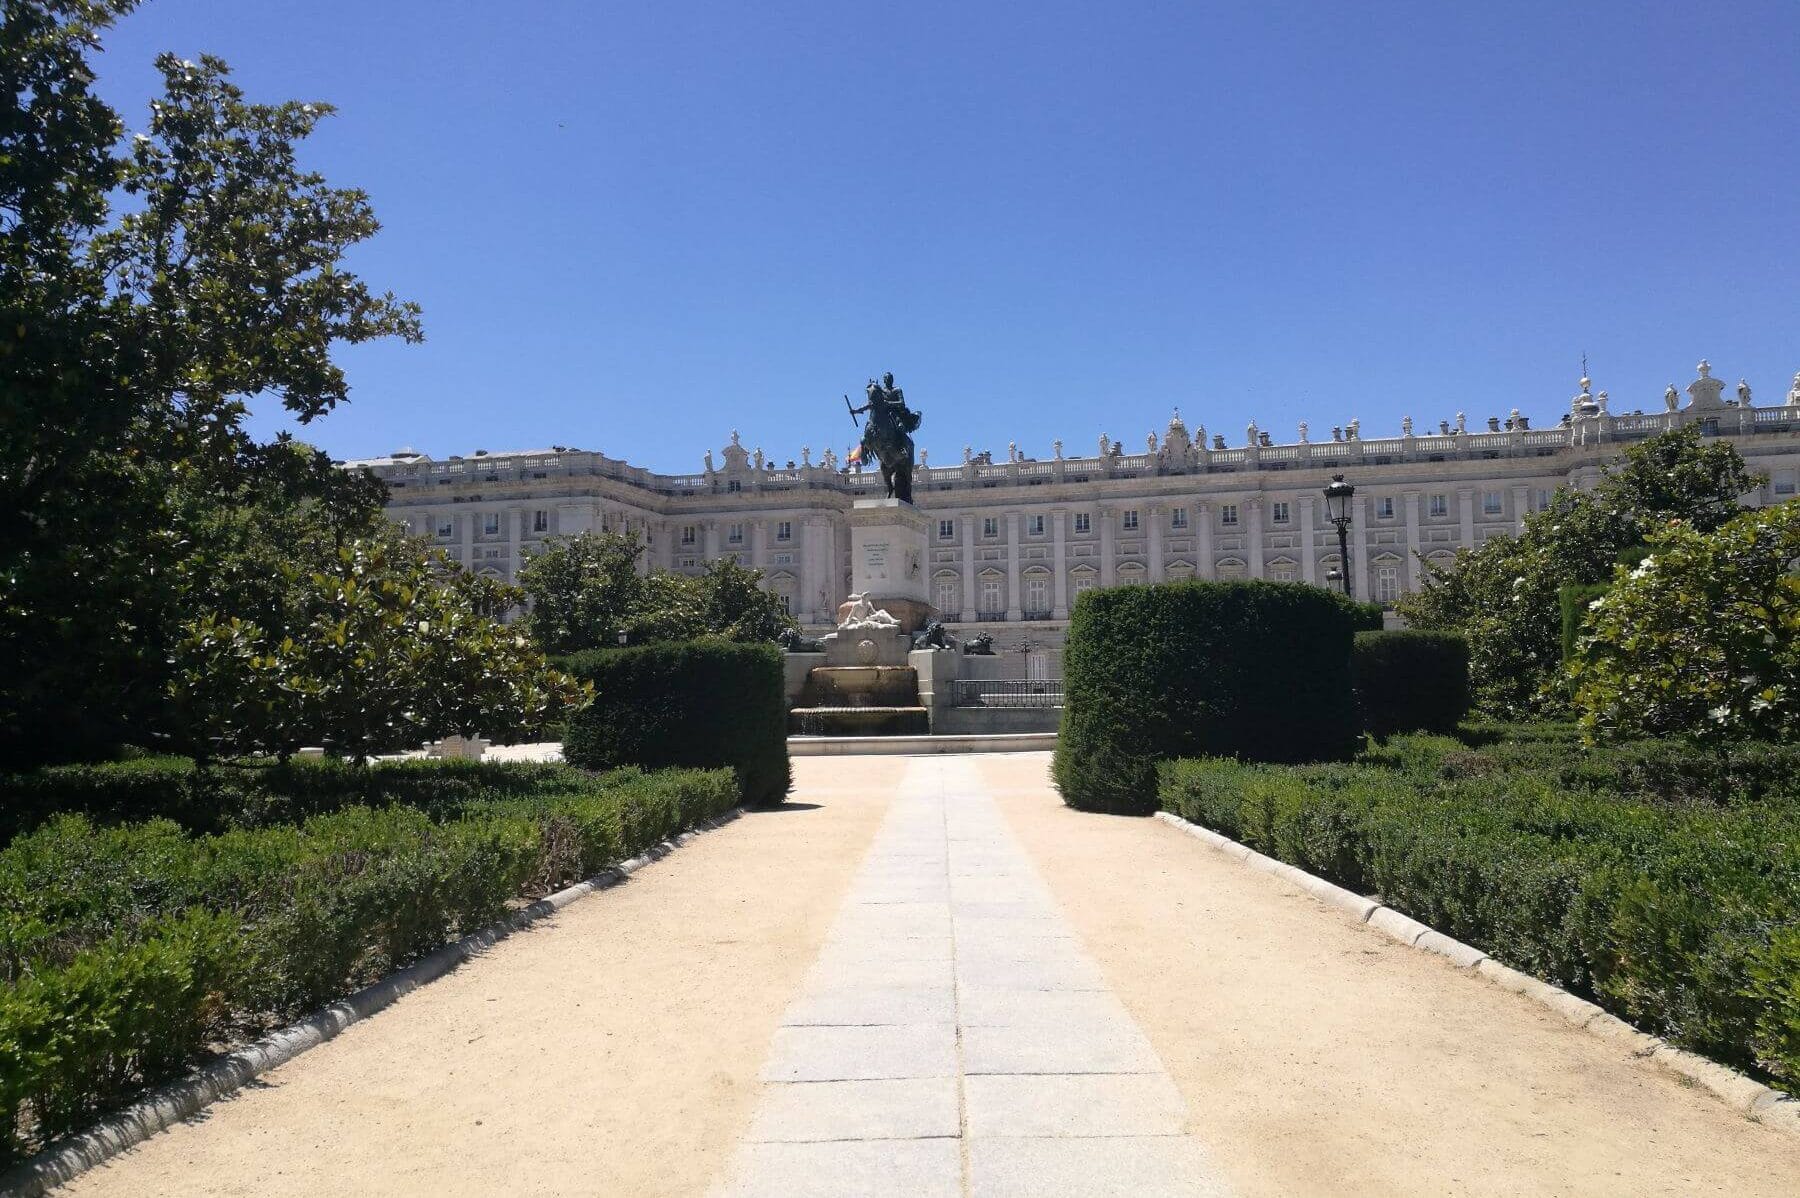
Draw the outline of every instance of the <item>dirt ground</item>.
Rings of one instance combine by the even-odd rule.
[[[853,771],[826,758],[795,759],[795,800],[779,812],[753,813],[696,839],[616,888],[588,898],[266,1076],[250,1089],[89,1173],[58,1192],[84,1196],[167,1195],[688,1195],[701,1193],[724,1163],[750,1118],[759,1072],[780,1015],[819,947],[905,764],[901,758],[861,759]]]
[[[1737,1115],[1708,1093],[1570,1027],[1524,1000],[1433,957],[1398,945],[1272,877],[1235,863],[1160,821],[1087,815],[1066,808],[1047,784],[1048,754],[983,758],[981,769],[1008,820],[1117,993],[1150,1038],[1189,1104],[1193,1127],[1242,1194],[1800,1195],[1800,1141]]]

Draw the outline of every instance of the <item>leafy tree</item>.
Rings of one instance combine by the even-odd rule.
[[[775,641],[785,630],[796,627],[796,622],[782,607],[778,596],[762,587],[762,572],[739,565],[735,559],[724,558],[711,561],[697,581],[703,608],[703,631],[741,642]]]
[[[1546,509],[1528,516],[1521,535],[1492,537],[1476,549],[1462,548],[1448,568],[1428,567],[1422,591],[1402,598],[1398,608],[1414,628],[1463,632],[1469,643],[1471,680],[1478,706],[1493,715],[1533,715],[1566,702],[1560,671],[1562,655],[1559,592],[1565,585],[1601,583],[1611,579],[1616,562],[1643,544],[1650,531],[1676,518],[1709,529],[1740,509],[1740,496],[1759,485],[1733,446],[1722,442],[1704,443],[1694,429],[1668,431],[1631,447],[1592,492],[1558,491]]]
[[[351,541],[334,551],[330,567],[304,573],[291,564],[283,567],[285,587],[279,621],[270,624],[209,612],[189,622],[176,649],[171,695],[190,723],[190,740],[213,757],[258,752],[285,757],[303,745],[318,744],[357,757],[451,734],[483,734],[503,739],[526,735],[592,696],[590,691],[552,669],[523,633],[493,621],[486,612],[501,602],[510,607],[521,599],[517,591],[462,571],[416,541],[385,529],[379,535]]]
[[[1650,534],[1647,556],[1633,569],[1620,568],[1612,589],[1592,603],[1580,652],[1569,664],[1582,725],[1589,733],[1609,737],[1682,735],[1696,740],[1791,739],[1800,733],[1800,577],[1794,570],[1800,555],[1800,503],[1792,502],[1740,514],[1710,533],[1677,520]]]
[[[772,641],[795,622],[781,608],[779,598],[761,586],[762,575],[727,558],[710,563],[698,577],[641,567],[646,546],[636,533],[590,533],[552,539],[523,563],[517,580],[531,601],[525,624],[543,651],[558,655],[614,645],[621,630],[633,644],[694,639],[711,634],[742,642]]]
[[[98,743],[162,731],[169,650],[196,609],[183,606],[188,587],[208,588],[209,562],[230,552],[233,519],[223,509],[253,498],[275,498],[278,511],[314,500],[342,514],[345,529],[378,510],[379,487],[345,477],[316,452],[256,442],[243,428],[246,396],[270,396],[304,422],[326,413],[347,396],[346,382],[330,356],[336,343],[420,336],[417,307],[373,291],[339,265],[346,250],[378,229],[363,192],[337,188],[298,166],[296,148],[332,110],[320,104],[248,102],[217,59],[158,58],[164,90],[143,133],[123,143],[119,116],[93,94],[90,59],[103,29],[135,5],[128,0],[6,0],[0,33],[0,274],[0,511],[0,704],[0,750],[22,757],[91,750]]]
[[[635,533],[589,533],[550,539],[522,563],[516,578],[532,602],[524,622],[534,640],[547,653],[562,655],[611,644],[618,631],[625,630],[644,601],[645,581],[638,565],[646,546]]]

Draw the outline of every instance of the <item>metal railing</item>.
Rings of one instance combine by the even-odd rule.
[[[1061,679],[1011,680],[979,680],[960,679],[953,681],[953,705],[961,707],[1020,708],[1054,708],[1063,706],[1064,687]]]

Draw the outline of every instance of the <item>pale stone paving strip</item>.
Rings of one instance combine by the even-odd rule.
[[[774,1038],[756,1116],[718,1193],[730,1197],[822,1195],[1213,1195],[1227,1192],[1198,1141],[1185,1133],[1186,1106],[1147,1040],[1111,991],[981,786],[975,764],[960,758],[915,759],[812,969]]]

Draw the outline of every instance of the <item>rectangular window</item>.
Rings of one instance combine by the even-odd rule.
[[[742,544],[744,540],[744,527],[742,523],[733,523],[728,526],[728,542],[732,544]]]
[[[778,521],[776,527],[776,540],[783,542],[788,541],[792,539],[792,527],[790,521]]]
[[[690,546],[695,544],[697,540],[697,528],[693,525],[685,525],[682,529],[680,543],[684,546]]]
[[[981,613],[988,615],[999,615],[1005,612],[1003,581],[997,578],[983,578],[981,586]]]
[[[777,595],[779,605],[783,614],[792,614],[792,599],[790,595],[784,592],[778,592]]]
[[[947,618],[953,613],[959,610],[961,605],[960,598],[961,589],[959,579],[947,576],[938,578],[935,585],[936,605]]]
[[[1123,514],[1123,519],[1122,526],[1124,531],[1134,531],[1138,529],[1139,525],[1139,514],[1137,510],[1133,509],[1128,509]]]
[[[1384,496],[1378,498],[1376,502],[1376,517],[1382,519],[1394,519],[1395,509],[1393,496]]]
[[[954,538],[955,532],[955,522],[951,519],[941,519],[938,523],[938,537],[942,540],[949,540]]]
[[[484,515],[484,535],[498,535],[500,531],[500,517],[498,513],[489,513]]]
[[[1774,493],[1778,495],[1794,495],[1796,491],[1796,470],[1782,470],[1774,472],[1772,479]]]
[[[1549,489],[1538,489],[1536,492],[1536,499],[1535,510],[1542,511],[1546,509],[1550,506],[1553,496],[1553,491]]]
[[[1077,512],[1074,516],[1074,531],[1079,534],[1088,534],[1091,529],[1091,521],[1090,514],[1086,512]]]
[[[1392,565],[1381,565],[1376,572],[1376,600],[1384,605],[1390,605],[1398,600],[1400,594],[1399,567]]]
[[[1040,536],[1044,535],[1045,527],[1045,516],[1041,515],[1033,515],[1029,517],[1029,533],[1033,536]]]
[[[1292,565],[1282,565],[1271,565],[1269,572],[1270,581],[1291,582],[1296,579]]]
[[[1289,522],[1290,514],[1289,504],[1285,501],[1277,501],[1272,504],[1272,522],[1278,524],[1284,524]]]
[[[1220,510],[1220,523],[1225,526],[1236,526],[1239,521],[1238,505],[1234,504],[1222,504]]]
[[[727,487],[727,491],[731,493],[736,493],[741,492],[742,488],[741,480],[733,479],[728,481]]]
[[[450,539],[454,534],[454,524],[452,519],[443,519],[438,522],[437,529],[437,534],[440,539]]]
[[[1178,530],[1188,528],[1188,510],[1184,507],[1174,507],[1171,513],[1171,528]]]
[[[1441,494],[1434,494],[1429,497],[1428,515],[1433,518],[1441,518],[1447,516],[1448,508],[1447,495]]]
[[[548,512],[544,510],[535,510],[533,514],[533,531],[537,533],[544,533],[548,531]]]
[[[986,538],[993,538],[997,536],[998,530],[997,518],[993,517],[985,517],[983,520],[982,535]]]
[[[1491,516],[1503,514],[1503,497],[1501,493],[1496,491],[1483,492],[1483,513]]]

